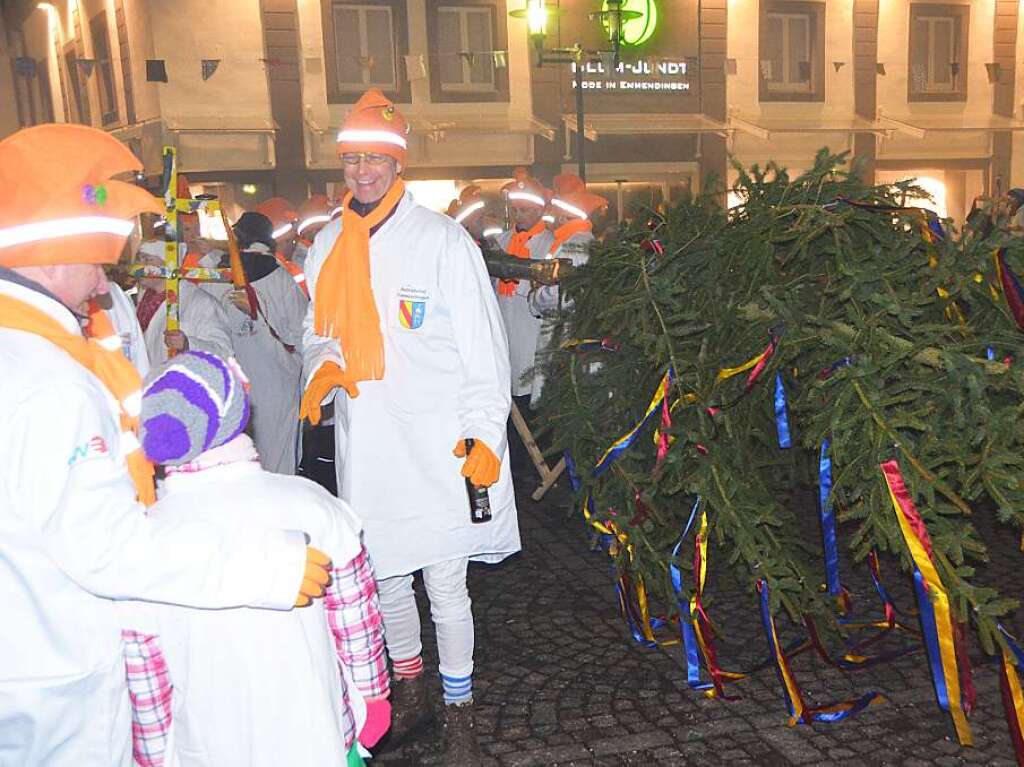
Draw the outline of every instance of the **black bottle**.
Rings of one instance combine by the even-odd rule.
[[[486,487],[476,487],[467,477],[465,480],[469,501],[471,516],[471,522],[475,524],[482,524],[490,521],[492,517],[488,491]],[[468,438],[464,442],[467,457],[473,449],[474,439]]]

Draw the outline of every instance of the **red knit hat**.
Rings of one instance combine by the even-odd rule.
[[[514,180],[502,187],[502,191],[510,201],[525,202],[542,208],[547,204],[548,192],[540,182],[533,178],[525,167],[517,167],[514,171]]]
[[[409,124],[388,98],[379,89],[371,88],[362,95],[346,118],[337,137],[337,150],[339,155],[355,152],[364,152],[388,155],[401,164],[405,163]]]
[[[140,161],[120,142],[108,133],[86,126],[74,124],[45,124],[21,130],[0,142],[0,266],[9,267],[80,263],[116,263],[135,224],[135,217],[142,212],[159,213],[163,211],[162,202],[145,190],[129,182],[111,180],[115,175],[143,169]]]

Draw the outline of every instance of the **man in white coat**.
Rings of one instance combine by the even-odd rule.
[[[144,335],[150,366],[155,368],[167,361],[169,348],[174,351],[201,350],[223,357],[233,356],[233,349],[228,327],[228,318],[218,300],[190,281],[184,280],[179,281],[179,331],[167,331],[165,279],[160,278],[144,278],[139,281],[140,293],[137,306],[137,316]],[[164,262],[164,243],[151,240],[142,243],[139,250],[139,258],[144,264],[162,266]]]
[[[252,318],[246,292],[223,283],[207,283],[204,287],[221,301],[235,356],[250,381],[253,406],[253,437],[263,469],[280,474],[295,474],[298,460],[302,358],[300,348],[308,300],[300,288],[275,258],[272,222],[263,214],[246,211],[234,226],[247,279],[257,299],[256,316]]]
[[[474,628],[466,577],[468,561],[498,562],[520,549],[515,499],[505,455],[505,426],[510,406],[508,354],[500,315],[480,252],[462,226],[414,202],[399,175],[405,158],[407,122],[375,88],[363,95],[345,121],[337,140],[348,188],[342,217],[328,224],[314,241],[305,265],[313,298],[307,316],[304,348],[307,383],[301,414],[317,423],[320,405],[334,395],[339,495],[362,517],[366,544],[377,577],[387,645],[394,673],[393,741],[408,733],[427,713],[420,632],[411,574],[422,569],[437,635],[444,700],[444,765],[478,765],[481,759],[473,724],[472,691]],[[466,481],[488,489],[492,520],[482,524],[472,523]],[[474,440],[465,462],[467,438]]]
[[[0,587],[5,618],[0,637],[0,762],[12,765],[131,767],[130,707],[122,652],[118,599],[141,599],[211,608],[243,605],[280,609],[309,604],[328,581],[329,559],[307,546],[302,531],[263,530],[227,534],[204,523],[166,524],[144,512],[154,496],[152,466],[144,459],[137,436],[141,378],[115,345],[84,339],[80,318],[89,300],[107,289],[101,263],[115,263],[140,211],[158,212],[161,204],[142,189],[110,177],[142,169],[136,158],[112,136],[82,125],[37,125],[0,141],[0,401]]]

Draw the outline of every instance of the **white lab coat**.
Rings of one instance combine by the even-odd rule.
[[[116,599],[146,599],[208,607],[243,605],[287,609],[294,603],[306,557],[303,533],[261,529],[228,536],[207,524],[165,520],[147,514],[138,502],[124,462],[116,402],[96,377],[57,346],[34,334],[0,328],[0,565],[3,623],[0,632],[0,764],[19,765],[128,767],[132,764],[130,714],[120,636],[121,628]],[[81,332],[76,317],[55,300],[22,285],[0,279],[0,293],[11,295],[47,313],[71,332]]]
[[[541,321],[531,312],[528,302],[528,298],[531,287],[529,280],[519,280],[515,294],[507,297],[499,294],[497,298],[507,335],[510,361],[512,395],[517,396],[530,394],[532,385],[530,379],[523,376],[534,366]],[[529,240],[528,247],[532,259],[546,259],[554,236],[546,229]],[[495,239],[502,248],[506,250],[513,235],[513,231],[505,231]]]
[[[182,767],[345,767],[348,758],[342,729],[346,686],[353,705],[359,710],[355,731],[365,722],[365,705],[355,685],[345,683],[322,599],[309,608],[284,613],[252,609],[200,610],[168,605],[140,605],[132,627],[158,636],[174,689],[172,700],[174,763]],[[254,462],[219,465],[196,473],[172,474],[163,482],[157,519],[166,524],[208,523],[229,538],[253,529],[271,530],[283,526],[297,526],[309,533],[311,544],[330,556],[335,567],[343,567],[360,553],[360,523],[347,505],[308,479],[271,474]]]
[[[257,294],[262,313],[254,319],[234,306],[228,295],[233,286],[222,283],[209,283],[203,287],[212,295],[217,296],[223,309],[235,356],[251,383],[253,437],[263,468],[281,474],[295,474],[298,458],[302,360],[301,348],[304,318],[308,301],[289,273],[279,266],[272,272],[250,284]],[[276,340],[270,333],[268,321],[282,340]],[[291,354],[286,350],[282,341],[295,347]]]
[[[121,351],[137,370],[141,377],[145,377],[149,370],[149,357],[143,334],[137,318],[135,304],[116,283],[109,282],[109,293],[112,305],[106,312],[121,340]]]
[[[554,321],[560,306],[560,291],[558,285],[538,287],[529,298],[529,305],[532,313],[542,324],[538,337],[535,360],[536,368],[531,382],[530,397],[531,406],[535,406],[540,398],[545,380],[543,368],[551,354],[557,352],[560,345],[565,339],[553,337],[554,329]],[[591,244],[595,239],[591,231],[582,231],[574,234],[563,242],[551,258],[570,258],[574,266],[581,266],[587,263]]]
[[[378,579],[414,572],[424,566],[463,557],[495,563],[520,549],[516,506],[506,452],[506,423],[510,407],[508,354],[501,319],[479,250],[466,231],[452,220],[415,203],[408,191],[396,210],[370,239],[371,280],[385,345],[384,380],[359,382],[360,395],[352,400],[340,389],[335,399],[336,466],[340,496],[349,502],[363,520],[366,545]],[[489,488],[493,519],[485,524],[471,524],[465,480],[460,473],[463,462],[451,454],[458,440],[468,436],[485,442],[502,461],[498,483]],[[328,360],[345,367],[339,342],[317,335],[312,328],[318,274],[342,228],[340,218],[326,225],[315,239],[305,264],[313,300],[307,313],[304,346],[306,382]],[[406,329],[400,319],[400,301],[419,303],[420,323]]]
[[[233,352],[227,316],[217,299],[191,282],[182,279],[179,284],[179,326],[189,341],[189,349],[205,351],[226,358],[233,356]],[[168,359],[164,335],[166,328],[166,303],[162,303],[154,315],[144,333],[150,365],[154,368],[165,363]]]

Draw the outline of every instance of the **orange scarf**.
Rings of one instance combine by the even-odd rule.
[[[322,267],[317,282],[314,306],[314,329],[319,335],[339,339],[347,371],[352,381],[381,380],[384,374],[384,349],[379,317],[372,289],[369,258],[369,242],[371,230],[385,220],[398,205],[404,196],[405,188],[402,179],[397,179],[375,209],[364,217],[350,209],[351,191],[343,199],[342,231]]]
[[[94,374],[119,403],[122,447],[126,455],[127,468],[135,486],[138,499],[147,506],[155,503],[154,473],[153,466],[146,458],[138,441],[139,411],[141,404],[141,380],[137,371],[119,350],[120,340],[105,313],[96,306],[91,306],[89,327],[93,335],[90,339],[69,332],[56,320],[43,311],[13,297],[0,295],[0,327],[27,332],[44,338],[65,351],[76,361]]]
[[[542,219],[530,229],[524,232],[517,232],[513,234],[506,250],[508,254],[523,259],[531,259],[531,254],[528,248],[528,244],[531,239],[545,230],[546,226]],[[498,286],[498,295],[508,297],[514,295],[518,284],[518,280],[500,280]]]
[[[576,219],[566,223],[554,231],[554,240],[549,250],[549,255],[554,256],[564,242],[576,234],[582,232],[592,230],[592,225],[589,220]]]

